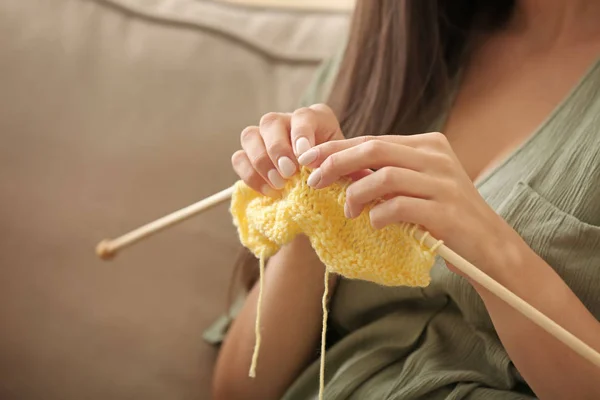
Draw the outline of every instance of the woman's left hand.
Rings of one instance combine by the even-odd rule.
[[[318,189],[330,185],[342,177],[367,169],[375,169],[376,171],[350,184],[346,192],[345,213],[350,218],[358,216],[367,205],[379,199],[386,199],[369,211],[372,226],[378,229],[390,224],[404,222],[421,225],[435,237],[442,240],[457,252],[482,268],[491,262],[490,258],[497,250],[497,244],[504,243],[510,238],[514,238],[515,233],[487,204],[480,195],[443,134],[435,132],[409,136],[368,136],[329,142],[314,147],[299,158],[299,163],[316,169],[309,176],[308,185]]]

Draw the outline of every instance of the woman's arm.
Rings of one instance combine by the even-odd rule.
[[[551,335],[482,287],[472,282],[484,302],[502,342],[513,362],[523,377],[540,399],[600,399],[600,369],[578,355]],[[512,244],[516,251],[503,251],[507,248],[496,248],[497,257],[488,265],[488,273],[509,289],[589,345],[600,351],[600,324],[550,266],[538,256],[513,231],[511,240],[507,242]]]
[[[381,198],[388,198],[369,210],[371,224],[377,229],[390,224],[406,222],[423,226],[435,237],[443,240],[448,246],[592,347],[600,352],[600,325],[551,267],[531,250],[520,236],[486,204],[457,159],[444,135],[435,132],[419,135],[405,136],[361,137],[318,145],[300,157],[300,163],[316,168],[308,179],[308,184],[318,189],[326,187],[349,173],[367,168],[378,168],[376,172],[351,184],[346,191],[346,210],[350,218],[358,216],[366,206]],[[485,303],[501,339],[511,359],[532,389],[543,399],[600,399],[600,368],[592,365],[495,296],[474,284]]]
[[[294,380],[307,365],[318,356],[318,352],[322,318],[321,299],[324,288],[324,268],[306,237],[301,236],[283,248],[269,260],[266,270],[261,315],[261,328],[262,340],[258,360],[256,378],[249,378],[248,374],[255,341],[254,330],[258,292],[258,286],[254,287],[225,339],[217,361],[213,382],[213,400],[255,399],[279,399]]]

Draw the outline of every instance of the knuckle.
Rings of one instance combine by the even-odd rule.
[[[334,170],[337,165],[337,155],[333,154],[326,158],[326,160],[322,163],[321,168],[322,171],[330,172]]]
[[[305,107],[295,110],[292,116],[293,123],[294,129],[298,134],[307,134],[314,129],[313,126],[316,125],[316,121],[314,119],[314,112],[310,109]]]
[[[280,120],[281,116],[277,113],[275,112],[269,112],[261,117],[259,125],[262,127],[265,127],[271,125],[276,122]]]
[[[395,180],[396,172],[393,168],[389,167],[385,167],[380,170],[380,184],[383,185],[387,186],[393,184]]]
[[[260,186],[261,177],[254,168],[249,168],[247,164],[244,162],[247,156],[243,151],[237,151],[232,155],[231,159],[234,171],[239,177],[242,180],[249,186],[254,188]]]
[[[265,171],[269,169],[270,158],[266,152],[261,152],[261,153],[254,155],[250,160],[251,163],[256,169],[265,170]]]
[[[260,176],[254,169],[250,169],[246,168],[245,169],[241,169],[238,171],[236,171],[242,180],[246,183],[250,185],[256,184],[257,181]]]
[[[321,103],[308,107],[315,114],[313,122],[314,125],[319,127],[318,131],[321,133],[322,137],[325,141],[335,139],[343,139],[344,135],[340,128],[339,122],[334,112],[328,105]]]
[[[273,158],[277,158],[281,155],[285,154],[287,151],[287,147],[284,143],[278,142],[273,142],[268,145],[266,149],[268,154],[269,154],[275,157]]]
[[[308,124],[301,123],[294,127],[294,134],[296,137],[299,136],[310,136],[314,133],[314,129]]]
[[[439,132],[432,132],[428,134],[430,140],[434,145],[441,146],[445,146],[447,143],[447,139],[445,135],[443,133]]]
[[[293,129],[294,135],[295,137],[302,136],[309,136],[313,135],[315,131],[313,127],[308,121],[305,120],[301,122],[295,121],[295,125]]]
[[[333,114],[333,112],[331,108],[327,105],[323,103],[316,103],[318,104],[314,104],[308,108],[322,113]]]
[[[259,134],[259,130],[258,127],[254,126],[248,126],[242,130],[240,137],[242,142],[246,141],[247,140],[252,136],[256,134]]]
[[[391,199],[392,203],[391,208],[393,213],[397,216],[402,216],[403,214],[406,210],[406,205],[400,200],[402,199],[395,197],[397,198]]]
[[[244,182],[245,183],[256,191],[260,192],[262,188],[262,187],[265,183],[263,179],[261,178],[259,174],[254,171],[250,171],[252,172],[245,172],[243,176],[239,176]]]
[[[433,161],[444,171],[449,171],[453,169],[454,165],[454,161],[449,155],[445,154],[438,154],[440,155],[436,155]]]
[[[376,141],[376,136],[370,135],[366,135],[368,136],[362,136],[361,139],[361,144],[365,144],[367,143]]]
[[[362,150],[364,156],[369,157],[376,157],[379,152],[381,148],[381,144],[380,141],[369,139],[370,140],[365,140],[361,146]]]
[[[303,108],[296,109],[292,114],[292,118],[297,119],[301,119],[306,118],[312,116],[313,112],[314,111],[307,107],[301,107]]]

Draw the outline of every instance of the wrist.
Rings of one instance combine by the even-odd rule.
[[[482,256],[481,265],[477,265],[481,270],[500,282],[505,283],[516,276],[522,276],[523,270],[527,265],[531,264],[532,257],[535,253],[513,228],[499,216],[495,215],[497,219],[496,223],[489,224],[495,228],[488,230],[488,235],[480,236],[486,238],[480,242],[482,247],[481,252]]]
[[[324,284],[324,276],[326,271],[326,267],[320,260],[312,246],[308,237],[302,234],[297,236],[294,240],[280,250],[280,252],[273,257],[281,257],[285,259],[281,266],[286,270],[285,274],[290,274],[299,280],[311,282],[311,285],[315,284],[322,288]],[[328,286],[329,296],[331,296],[338,283],[340,276],[334,273],[328,273]]]

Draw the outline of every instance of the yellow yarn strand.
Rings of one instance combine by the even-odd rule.
[[[262,298],[264,282],[265,266],[265,257],[260,255],[259,268],[259,292],[257,301],[257,305],[255,325],[255,345],[253,353],[252,358],[249,374],[251,378],[256,378],[256,371],[258,356],[260,349],[261,341],[260,322],[261,318]]]
[[[326,341],[326,336],[328,316],[328,309],[327,305],[329,286],[329,272],[326,267],[324,277],[324,290],[322,300],[322,304],[323,318],[322,322],[321,343],[320,365],[319,382],[319,400],[323,400],[324,390],[324,371],[325,363]]]

